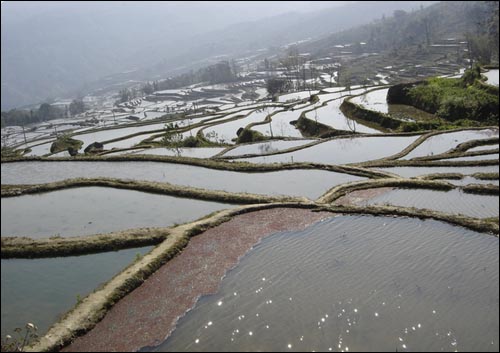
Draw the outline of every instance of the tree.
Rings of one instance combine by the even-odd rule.
[[[46,103],[44,103],[40,105],[40,106],[37,113],[38,116],[41,121],[49,120],[51,117],[53,113],[53,108],[50,104]]]
[[[471,33],[467,33],[466,38],[468,45],[468,49],[470,58],[470,62],[471,68],[474,61],[484,65],[485,64],[489,64],[491,61],[493,50],[490,40],[487,35],[483,34],[475,35]]]
[[[70,103],[69,108],[69,110],[72,116],[82,113],[86,110],[85,107],[84,102],[80,99],[75,99]]]
[[[266,88],[268,92],[271,96],[274,96],[279,93],[283,93],[287,92],[290,88],[291,85],[289,80],[284,79],[280,78],[269,78],[266,82]]]
[[[120,98],[119,99],[119,103],[121,103],[129,101],[131,98],[131,94],[130,90],[126,89],[121,89],[119,93]]]
[[[142,90],[144,94],[148,95],[154,92],[155,90],[153,85],[149,82],[148,82],[143,86]]]

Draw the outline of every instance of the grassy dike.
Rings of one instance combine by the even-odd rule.
[[[498,235],[498,224],[490,220],[485,220],[446,214],[439,212],[409,208],[382,206],[359,207],[322,205],[311,203],[274,203],[276,204],[244,206],[236,209],[220,211],[210,216],[194,222],[169,229],[169,236],[157,247],[117,275],[102,287],[86,297],[70,311],[58,322],[51,327],[46,335],[28,349],[31,351],[55,351],[70,343],[72,339],[87,332],[95,326],[115,303],[136,288],[155,271],[182,250],[188,243],[190,238],[229,220],[238,215],[254,211],[278,207],[286,207],[305,208],[320,211],[327,211],[333,214],[365,214],[381,216],[402,217],[415,217],[423,219],[433,219],[465,227],[475,231],[492,233]]]

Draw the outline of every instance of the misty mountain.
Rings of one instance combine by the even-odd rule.
[[[392,16],[372,23],[336,33],[323,38],[299,45],[301,51],[309,51],[315,55],[325,55],[336,45],[365,42],[367,47],[374,51],[395,50],[413,45],[438,43],[447,38],[465,38],[466,33],[488,32],[488,20],[492,14],[492,2],[484,1],[443,1],[414,12],[400,13],[396,16]]]
[[[43,101],[49,98],[85,93],[84,89],[95,88],[103,77],[130,71],[129,79],[141,80],[181,72],[203,64],[205,59],[222,55],[233,57],[264,48],[279,46],[302,39],[315,38],[370,22],[397,9],[409,10],[418,8],[422,2],[346,2],[340,7],[335,2],[204,2],[147,2],[123,3],[119,2],[33,3],[20,3],[5,11],[6,5],[2,3],[2,110]],[[323,8],[327,5],[338,6],[329,8]]]

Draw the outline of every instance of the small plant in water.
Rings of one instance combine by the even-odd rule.
[[[82,297],[78,294],[77,293],[76,298],[77,304],[80,304],[82,301]]]
[[[15,335],[18,337],[13,337],[10,335],[6,335],[5,339],[1,339],[1,352],[23,352],[26,346],[27,346],[39,337],[36,333],[37,327],[32,323],[27,323],[25,327],[25,331],[23,335],[23,328],[18,328],[14,329]]]
[[[142,259],[142,255],[140,253],[136,253],[135,260],[137,262],[141,260]]]

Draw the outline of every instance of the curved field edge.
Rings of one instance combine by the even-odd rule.
[[[460,174],[444,175],[435,174],[413,179],[393,178],[369,180],[364,180],[343,184],[330,189],[314,202],[306,198],[294,197],[277,197],[232,193],[178,186],[164,183],[133,181],[126,181],[118,179],[71,179],[54,183],[31,185],[2,185],[2,197],[15,197],[20,195],[41,193],[77,187],[100,186],[154,193],[174,196],[236,204],[278,204],[291,203],[305,205],[315,204],[318,206],[332,203],[336,200],[354,191],[388,187],[399,188],[442,190],[460,189],[464,192],[483,195],[499,195],[499,187],[495,185],[473,184],[462,186],[454,185],[438,179],[447,178],[458,179],[464,176]],[[102,234],[66,238],[60,236],[38,239],[31,238],[27,235],[23,237],[2,237],[1,252],[1,258],[33,258],[63,256],[70,256],[116,250],[146,245],[154,245],[164,240],[170,227],[150,228],[131,229]]]
[[[257,173],[287,170],[296,170],[300,169],[307,170],[323,170],[371,178],[384,178],[392,175],[381,171],[377,171],[361,168],[355,165],[349,166],[332,165],[316,163],[292,163],[258,164],[243,162],[230,162],[218,160],[195,158],[166,156],[144,155],[126,155],[124,156],[111,156],[101,157],[97,156],[49,158],[41,157],[17,158],[3,159],[1,163],[30,162],[43,162],[47,163],[54,162],[102,162],[106,161],[111,162],[153,162],[177,164],[188,165],[217,170],[251,173]]]
[[[26,185],[1,185],[1,197],[14,197],[29,194],[34,194],[72,188],[96,186],[132,190],[164,195],[225,203],[242,204],[250,204],[305,200],[305,198],[295,197],[279,197],[246,193],[234,193],[223,191],[202,189],[193,187],[176,185],[163,182],[142,181],[132,180],[125,180],[114,178],[76,178],[42,184]]]
[[[331,189],[315,201],[320,204],[329,204],[353,191],[390,187],[395,188],[418,189],[425,189],[447,191],[454,189],[460,189],[464,192],[468,193],[486,195],[499,195],[499,187],[495,185],[471,184],[463,186],[459,186],[443,181],[438,180],[444,177],[449,177],[451,174],[438,175],[440,174],[434,174],[415,178],[408,179],[402,178],[395,178],[371,180],[363,180],[339,185]],[[458,179],[457,173],[450,176],[454,179]]]
[[[485,220],[421,209],[384,206],[372,206],[366,207],[321,205],[310,203],[273,203],[275,204],[243,206],[236,209],[220,211],[210,216],[188,224],[170,228],[168,237],[154,249],[139,260],[132,264],[100,288],[86,297],[73,309],[49,329],[48,333],[32,346],[29,347],[29,351],[53,351],[58,350],[71,342],[74,338],[87,332],[95,326],[115,303],[143,283],[145,279],[180,252],[188,243],[190,238],[244,213],[279,207],[298,208],[310,209],[314,211],[327,211],[333,214],[365,214],[379,216],[404,217],[414,217],[422,219],[432,219],[445,222],[480,232],[490,233],[498,236],[499,226],[492,220]]]

